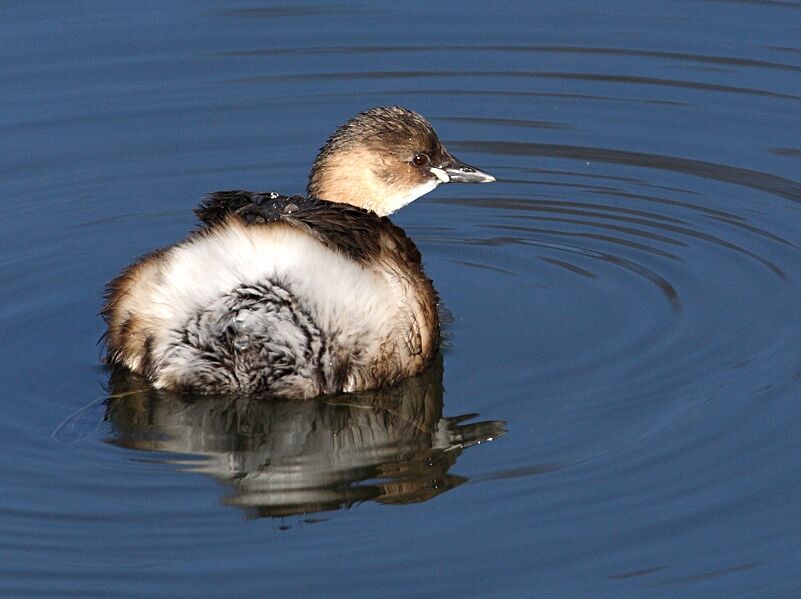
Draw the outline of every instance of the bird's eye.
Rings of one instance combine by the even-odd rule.
[[[430,163],[430,159],[428,155],[424,153],[415,154],[412,160],[412,164],[417,167],[422,167],[426,166]]]

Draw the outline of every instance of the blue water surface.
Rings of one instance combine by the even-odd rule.
[[[0,399],[3,460],[0,466],[0,591],[3,596],[142,597],[256,596],[407,597],[797,597],[801,592],[801,49],[801,4],[793,1],[425,2],[85,2],[4,3],[0,10],[0,182],[5,217],[0,222]],[[154,393],[135,381],[109,378],[99,345],[104,284],[138,256],[181,239],[195,225],[191,210],[205,193],[223,188],[302,192],[315,152],[337,125],[361,110],[392,103],[426,114],[452,153],[498,177],[492,186],[442,186],[392,217],[416,242],[440,294],[446,322],[442,363],[421,379],[382,395],[283,405],[236,398],[224,404]]]

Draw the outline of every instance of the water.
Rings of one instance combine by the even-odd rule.
[[[411,596],[796,597],[801,589],[801,440],[801,34],[801,4],[794,2],[621,2],[420,4],[416,3],[22,3],[0,7],[0,179],[5,217],[0,224],[0,305],[3,463],[0,467],[0,592],[6,596]],[[109,380],[98,350],[103,285],[138,255],[178,240],[192,227],[191,207],[208,191],[232,188],[301,192],[314,152],[338,123],[369,106],[398,103],[428,115],[452,152],[499,177],[493,186],[442,186],[393,218],[416,240],[449,315],[442,366],[388,394],[290,406],[232,398],[224,405],[153,393],[129,380]]]

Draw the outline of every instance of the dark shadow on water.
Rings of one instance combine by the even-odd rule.
[[[604,148],[549,144],[503,141],[474,141],[466,140],[459,142],[453,141],[448,144],[448,148],[470,152],[482,152],[493,155],[532,156],[542,156],[552,158],[566,158],[672,171],[747,187],[797,202],[801,202],[801,182],[767,173],[722,164],[666,155],[633,152]]]
[[[112,373],[105,415],[114,432],[108,442],[127,448],[182,454],[171,461],[187,471],[207,473],[230,487],[222,503],[243,508],[250,517],[276,517],[344,508],[367,500],[395,504],[423,502],[466,482],[467,478],[450,472],[464,448],[490,440],[505,432],[503,421],[465,422],[475,415],[443,416],[442,362],[440,357],[428,372],[393,388],[306,401],[278,401],[239,396],[189,397],[153,390],[140,379],[123,371]]]

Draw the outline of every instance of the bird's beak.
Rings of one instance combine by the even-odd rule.
[[[433,167],[429,170],[442,182],[471,183],[485,183],[494,182],[496,179],[492,176],[476,168],[466,164],[455,158],[451,158],[440,167]]]

